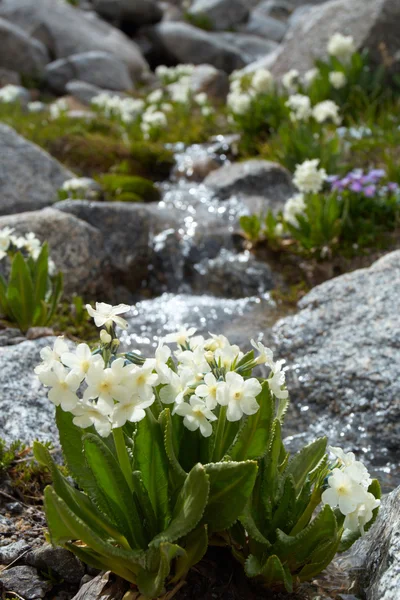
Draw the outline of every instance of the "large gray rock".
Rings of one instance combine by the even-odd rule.
[[[262,15],[255,10],[252,12],[248,21],[241,29],[242,31],[259,37],[266,41],[269,40],[276,42],[281,42],[284,37],[287,30],[287,25],[282,21],[273,17],[270,17]]]
[[[42,41],[54,58],[63,58],[74,54],[96,50],[112,53],[120,60],[126,63],[132,76],[136,79],[140,79],[148,67],[137,45],[117,29],[97,17],[95,13],[79,10],[67,2],[57,2],[50,0],[2,0],[0,4],[0,16],[16,24],[32,36]]]
[[[240,51],[230,44],[220,39],[214,34],[202,30],[185,23],[177,22],[162,22],[155,27],[155,33],[161,47],[172,59],[179,62],[192,63],[197,65],[207,63],[212,65],[217,68],[229,73],[244,66],[245,62],[241,56]]]
[[[233,195],[244,195],[274,198],[275,203],[284,202],[294,191],[290,173],[283,167],[276,163],[268,161],[255,159],[251,159],[243,162],[228,164],[209,174],[204,181],[204,184],[213,190],[219,199],[226,199]]]
[[[33,210],[52,204],[57,198],[57,192],[64,181],[75,176],[43,150],[20,136],[12,128],[0,123],[0,214],[7,214]]]
[[[248,64],[268,55],[275,50],[279,46],[276,42],[269,39],[264,39],[257,34],[241,33],[224,32],[213,34],[217,39],[236,48],[241,55],[242,59]]]
[[[5,591],[14,592],[26,600],[37,600],[45,597],[46,593],[52,589],[53,585],[47,578],[47,580],[39,576],[35,568],[25,566],[17,566],[0,573],[0,583],[3,583]]]
[[[39,570],[45,571],[49,569],[60,577],[65,583],[74,584],[79,584],[85,573],[85,569],[83,563],[73,554],[64,548],[58,547],[54,547],[48,543],[34,549],[24,557],[24,561],[29,565],[34,567]]]
[[[188,11],[188,15],[195,18],[202,18],[206,19],[212,29],[219,30],[227,30],[248,19],[249,11],[245,3],[240,0],[194,0]]]
[[[315,59],[324,59],[327,55],[326,47],[329,39],[336,32],[353,36],[357,49],[365,48],[369,50],[371,59],[377,63],[381,64],[381,55],[380,46],[384,43],[387,54],[394,59],[392,70],[400,71],[400,30],[398,26],[400,15],[400,3],[396,0],[354,0],[350,3],[346,0],[331,0],[307,12],[297,20],[287,33],[281,50],[274,62],[272,69],[275,75],[281,75],[293,67],[304,73],[312,67]]]
[[[94,0],[93,5],[98,14],[104,18],[118,23],[128,23],[137,26],[156,23],[161,20],[163,13],[157,3],[153,0]]]
[[[194,94],[204,92],[210,97],[216,99],[225,99],[229,90],[229,80],[227,74],[223,71],[217,69],[211,65],[204,64],[196,66],[191,76],[191,89]]]
[[[46,47],[40,42],[32,38],[22,29],[4,19],[0,18],[0,38],[1,42],[0,63],[0,67],[15,71],[18,73],[40,78],[43,74],[45,66],[50,60]]]
[[[56,265],[64,274],[64,286],[66,294],[76,293],[92,295],[99,292],[104,293],[108,286],[105,264],[104,242],[102,234],[98,230],[72,215],[66,214],[53,208],[47,208],[43,210],[0,217],[0,228],[5,226],[14,227],[18,233],[22,234],[33,231],[41,241],[48,241],[50,249],[50,254]]]
[[[66,88],[68,83],[74,80],[80,80],[101,88],[107,88],[111,90],[124,91],[128,91],[133,89],[132,80],[127,65],[108,52],[96,51],[90,51],[79,54],[74,54],[66,58],[57,60],[47,65],[46,70],[46,79],[49,86],[56,92],[62,94],[66,92]]]
[[[0,413],[0,427],[1,435],[9,442],[20,439],[24,442],[29,443],[36,439],[43,441],[57,442],[58,436],[54,416],[54,405],[48,400],[46,390],[39,381],[33,370],[41,362],[40,351],[45,346],[52,346],[55,338],[49,337],[25,342],[12,346],[0,347],[0,398],[2,409]]]
[[[400,354],[399,350],[400,278],[400,250],[386,255],[368,268],[343,275],[316,287],[300,301],[298,313],[279,322],[274,329],[279,355],[286,358],[289,366],[288,383],[292,402],[287,421],[289,433],[308,432],[311,437],[329,432],[331,445],[343,445],[355,451],[364,450],[364,458],[378,468],[392,462],[398,472],[400,444]]]
[[[367,600],[398,600],[400,588],[400,486],[383,499],[377,519],[375,523],[365,537],[361,538],[352,548],[348,562],[356,574],[357,587]]]
[[[271,17],[279,19],[286,20],[289,16],[293,8],[291,3],[287,0],[263,0],[258,3],[252,12],[254,14],[258,14],[264,17]]]

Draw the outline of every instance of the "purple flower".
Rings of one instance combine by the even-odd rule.
[[[363,186],[361,181],[353,181],[350,186],[350,189],[351,191],[359,193],[359,192],[363,191]]]
[[[383,169],[373,169],[368,173],[368,177],[376,181],[382,178],[383,177],[385,177],[386,173]]]
[[[363,191],[365,196],[366,197],[370,198],[376,195],[376,186],[374,185],[370,185],[366,187],[365,187]]]
[[[394,192],[398,191],[399,187],[397,183],[393,182],[389,182],[387,186],[387,188],[390,192]]]

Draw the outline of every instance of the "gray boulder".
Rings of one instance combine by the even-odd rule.
[[[293,7],[291,3],[287,0],[263,0],[259,2],[252,12],[254,14],[258,14],[264,17],[271,17],[283,20],[285,20],[289,17]]]
[[[0,86],[2,87],[9,84],[14,85],[21,85],[21,77],[19,73],[15,71],[2,67],[0,67]]]
[[[249,12],[245,3],[240,0],[194,0],[188,11],[188,15],[193,18],[204,18],[209,24],[212,29],[217,30],[227,30],[243,22],[248,18]]]
[[[324,59],[327,55],[326,47],[329,39],[336,32],[353,36],[356,47],[368,49],[372,60],[381,65],[381,54],[380,47],[384,43],[387,54],[395,59],[391,68],[395,71],[400,71],[400,30],[398,26],[400,15],[400,3],[396,0],[354,0],[350,3],[346,0],[332,0],[308,11],[295,22],[286,35],[282,48],[275,60],[272,69],[275,75],[282,75],[291,68],[295,68],[303,73],[312,67],[315,59]]]
[[[128,23],[137,26],[156,23],[161,20],[163,13],[157,3],[153,0],[94,0],[93,4],[96,11],[103,18],[120,23]]]
[[[386,255],[368,268],[343,275],[316,287],[300,301],[298,313],[279,322],[274,329],[279,356],[288,359],[288,385],[292,402],[287,421],[289,433],[308,432],[311,438],[329,432],[330,443],[343,445],[352,450],[367,449],[363,459],[372,462],[377,470],[391,462],[398,466],[400,442],[400,382],[398,376],[400,369],[399,334],[400,294],[400,250]]]
[[[217,68],[229,73],[244,66],[245,62],[241,56],[241,53],[232,45],[219,38],[214,34],[202,30],[185,23],[177,22],[162,22],[155,27],[155,33],[159,43],[164,52],[173,60],[180,62],[191,63],[198,65],[207,63],[212,65]]]
[[[276,42],[281,42],[284,37],[287,30],[287,25],[281,20],[271,17],[262,15],[255,10],[252,12],[248,21],[245,25],[241,27],[241,31],[257,36],[266,41],[269,40]]]
[[[214,67],[211,65],[204,64],[196,66],[191,76],[191,89],[194,94],[203,92],[213,99],[226,99],[229,89],[229,80],[225,72]]]
[[[4,19],[0,17],[0,36],[1,42],[0,63],[0,67],[15,71],[18,73],[31,76],[42,77],[45,66],[50,60],[46,47],[40,42],[30,37],[24,30]]]
[[[50,581],[40,577],[34,568],[26,566],[17,566],[0,573],[0,583],[3,583],[5,591],[14,592],[26,600],[37,600],[45,597],[46,593],[52,589],[53,585]]]
[[[57,198],[57,191],[65,180],[75,176],[43,150],[20,136],[12,128],[0,123],[0,215],[22,212],[28,210],[34,210],[52,204]]]
[[[50,337],[29,341],[25,341],[17,345],[0,347],[0,397],[2,409],[0,416],[0,428],[2,435],[9,443],[19,439],[29,444],[35,439],[56,442],[58,437],[54,416],[54,405],[48,400],[46,390],[39,381],[33,370],[41,361],[40,350],[47,345],[52,346],[55,338]]]
[[[375,523],[365,537],[361,538],[352,548],[348,563],[355,573],[358,591],[368,600],[397,600],[400,588],[400,486],[383,499],[377,519]]]
[[[126,63],[134,80],[141,78],[144,72],[148,70],[148,66],[137,45],[119,30],[97,17],[95,13],[79,10],[67,2],[56,2],[52,0],[3,0],[0,4],[0,16],[10,21],[25,30],[28,34],[41,41],[48,49],[53,58],[63,58],[71,55],[95,50],[112,53],[121,61]]]
[[[270,54],[272,52],[278,47],[277,43],[269,39],[263,39],[259,35],[255,35],[247,33],[239,33],[223,32],[213,34],[217,39],[236,48],[241,55],[246,64],[250,64],[260,58]]]
[[[74,584],[79,584],[85,573],[85,569],[83,563],[73,554],[64,548],[58,547],[54,547],[48,543],[34,549],[24,557],[24,562],[31,566],[35,567],[36,569],[45,571],[49,569],[60,577],[65,583]]]
[[[109,286],[105,264],[104,241],[100,232],[83,221],[73,216],[51,208],[47,208],[42,210],[15,215],[0,217],[0,228],[5,226],[14,227],[18,233],[22,234],[33,231],[41,241],[48,241],[50,249],[50,254],[56,265],[64,274],[64,287],[66,295],[74,293],[92,295],[106,290]]]
[[[74,54],[66,58],[57,60],[47,65],[46,70],[46,79],[49,86],[57,93],[62,94],[66,92],[66,87],[69,82],[73,80],[79,80],[91,84],[100,88],[107,88],[111,90],[124,91],[133,90],[132,80],[127,65],[108,52],[96,51],[90,51],[79,54]]]
[[[294,193],[294,189],[289,171],[277,163],[263,160],[252,159],[243,162],[227,164],[209,174],[204,180],[204,184],[212,189],[218,198],[222,200],[226,199],[233,195],[242,195],[266,197],[273,198],[276,203],[285,201],[288,197]]]

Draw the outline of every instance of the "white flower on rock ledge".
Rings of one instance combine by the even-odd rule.
[[[226,381],[221,383],[218,387],[217,392],[217,400],[220,405],[227,406],[227,412],[226,416],[227,420],[232,422],[240,420],[243,415],[253,415],[258,411],[259,405],[256,399],[262,389],[261,385],[256,378],[251,378],[247,380],[237,373],[233,372],[228,372],[225,377]]]
[[[356,510],[357,506],[365,501],[367,493],[365,489],[356,483],[350,476],[340,469],[333,469],[332,473],[328,479],[329,488],[322,493],[322,501],[324,504],[328,504],[333,508],[338,507],[343,515],[347,515]]]
[[[270,390],[276,398],[281,399],[287,399],[289,395],[287,389],[282,389],[285,384],[285,374],[282,370],[283,361],[277,361],[274,366],[273,371],[272,377],[267,380]]]
[[[147,358],[144,364],[144,368],[150,368],[153,370],[155,370],[159,378],[159,382],[157,383],[165,384],[169,382],[169,379],[171,370],[167,363],[171,356],[171,349],[160,341],[155,352],[155,358]]]
[[[319,169],[319,159],[312,159],[310,160],[305,160],[303,163],[296,165],[293,181],[294,185],[302,192],[307,193],[309,192],[314,193],[320,192],[327,175],[325,169]]]
[[[68,367],[82,379],[82,380],[92,365],[99,362],[104,368],[104,362],[101,355],[93,355],[88,345],[84,343],[80,343],[76,348],[75,352],[63,352],[61,356],[61,360],[64,365]]]
[[[43,362],[34,368],[34,372],[39,376],[43,372],[51,370],[55,364],[61,362],[61,355],[69,350],[67,343],[65,341],[63,336],[61,336],[56,339],[52,348],[49,346],[44,347],[40,352],[40,356]],[[40,381],[42,379],[39,377]]]
[[[379,507],[380,503],[380,500],[375,498],[372,493],[367,492],[362,503],[360,503],[354,511],[346,516],[343,527],[352,531],[356,531],[360,530],[364,534],[364,527],[373,517],[373,510]]]
[[[86,375],[87,388],[84,393],[83,400],[98,399],[106,403],[112,408],[114,405],[114,399],[121,402],[128,400],[131,394],[128,388],[122,384],[126,372],[123,367],[125,359],[119,358],[108,368],[104,368],[104,364],[98,363],[92,364]]]
[[[252,339],[251,342],[252,347],[256,349],[260,353],[256,360],[258,365],[264,364],[272,369],[275,364],[273,360],[273,351],[269,348],[265,346],[260,342],[256,342],[256,341]]]
[[[66,411],[70,411],[75,408],[78,402],[78,398],[76,393],[81,383],[80,377],[75,373],[69,371],[60,363],[54,363],[52,370],[43,371],[39,375],[40,381],[46,386],[51,388],[48,393],[48,397],[51,402],[57,406],[61,406],[62,409]]]
[[[100,436],[107,437],[111,432],[112,425],[110,418],[111,409],[108,403],[102,402],[100,399],[96,404],[86,400],[82,400],[71,413],[74,414],[73,423],[77,426],[85,429],[93,425]]]
[[[184,426],[191,431],[194,431],[200,429],[201,434],[205,437],[209,437],[212,433],[212,425],[210,423],[218,419],[207,406],[204,400],[193,394],[189,403],[184,402],[176,405],[173,412],[184,417],[183,422]]]
[[[352,36],[346,36],[342,34],[337,32],[331,36],[328,42],[327,49],[328,53],[332,56],[337,58],[344,63],[348,63],[356,50],[354,40]]]
[[[353,452],[345,453],[340,447],[329,447],[330,452],[336,456],[339,460],[340,464],[344,467],[343,470],[346,474],[350,476],[352,480],[361,485],[367,489],[372,481],[368,471],[364,464],[360,461],[357,461]]]
[[[129,311],[131,307],[125,304],[121,304],[114,306],[101,302],[96,302],[96,307],[95,309],[87,303],[86,308],[89,314],[94,320],[96,326],[110,328],[113,322],[122,329],[127,329],[128,325],[127,321],[117,315],[123,314]]]

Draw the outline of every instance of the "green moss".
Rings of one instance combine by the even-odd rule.
[[[116,174],[107,174],[98,179],[107,194],[111,196],[113,200],[129,201],[138,202],[136,201],[149,202],[158,201],[160,197],[160,193],[154,184],[154,183],[147,179],[141,177],[135,176]]]
[[[189,12],[184,12],[184,18],[187,22],[196,27],[202,29],[206,31],[212,31],[214,28],[212,21],[206,13],[202,13],[197,15]]]
[[[57,318],[52,325],[57,334],[64,335],[76,341],[84,341],[90,345],[98,340],[98,331],[91,318],[88,314],[85,308],[85,302],[81,296],[76,295],[71,298],[60,303],[58,310]]]

